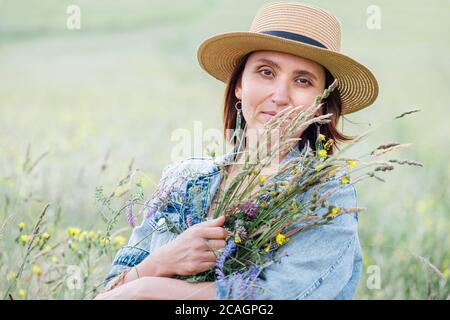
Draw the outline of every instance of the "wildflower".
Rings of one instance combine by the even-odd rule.
[[[248,218],[252,219],[256,217],[257,215],[257,206],[255,202],[250,200],[246,201],[241,204],[241,210],[246,214]]]
[[[325,141],[326,139],[325,135],[321,134],[319,134],[319,140],[321,141]]]
[[[329,217],[333,218],[337,216],[341,210],[339,207],[333,207],[329,212],[329,214],[328,212]]]
[[[59,261],[57,257],[56,256],[52,256],[51,261],[53,264],[57,264]]]
[[[22,231],[23,231],[26,226],[27,225],[23,222],[21,222],[21,224],[20,222],[18,226],[19,228],[20,233]]]
[[[344,184],[348,184],[349,182],[349,180],[347,176],[343,176],[341,179],[341,183]]]
[[[69,244],[69,248],[74,251],[76,251],[78,248],[78,244],[76,242],[72,242]]]
[[[35,238],[33,240],[34,243],[38,243],[40,240],[41,239],[40,236],[35,236]]]
[[[267,205],[267,202],[264,200],[261,201],[261,206],[264,207],[268,206]]]
[[[293,170],[294,174],[297,174],[299,171],[298,167],[294,167]]]
[[[113,239],[113,243],[119,247],[120,247],[124,246],[126,242],[126,238],[122,236],[119,235],[119,236],[114,237]]]
[[[239,234],[236,234],[234,240],[234,242],[238,244],[241,243],[241,237],[240,239]]]
[[[46,241],[50,238],[50,237],[49,233],[45,232],[42,234],[42,237],[45,242]]]
[[[227,244],[216,261],[216,265],[215,272],[218,280],[220,284],[225,285],[225,280],[224,282],[225,276],[223,270],[226,259],[231,256],[236,248],[236,244],[234,241],[228,240]]]
[[[327,151],[324,149],[322,149],[318,151],[318,156],[321,158],[325,158],[327,155]]]
[[[95,231],[91,230],[90,229],[87,233],[87,237],[89,240],[93,240],[96,236],[96,235]]]
[[[103,246],[105,246],[109,244],[110,242],[110,240],[106,237],[102,237],[100,240],[100,244]]]
[[[290,210],[293,211],[293,212],[298,210],[298,206],[296,201],[294,200],[292,200],[292,202],[290,206]]]
[[[133,228],[135,227],[135,221],[134,216],[132,210],[132,203],[129,199],[127,206],[126,214],[127,218],[127,221],[129,225]]]
[[[82,231],[79,237],[79,241],[81,241],[81,242],[85,240],[87,236],[87,232],[86,231]]]
[[[29,240],[29,236],[27,235],[21,235],[19,238],[19,242],[23,245],[25,245],[28,241]]]
[[[73,227],[69,227],[67,230],[67,232],[70,237],[77,238],[80,236],[81,232],[82,231],[78,228]]]
[[[281,246],[282,245],[286,243],[291,239],[289,238],[288,238],[284,235],[280,233],[276,236],[276,240],[277,244]]]
[[[26,291],[22,289],[19,289],[18,292],[18,296],[23,299],[24,298],[26,297]]]
[[[332,139],[330,139],[325,143],[324,148],[326,149],[330,148],[334,143],[334,140]]]
[[[450,269],[446,269],[443,274],[446,279],[449,279],[450,275]]]
[[[41,275],[41,268],[39,266],[35,265],[32,268],[32,273],[38,277]]]
[[[246,241],[248,237],[248,235],[247,231],[244,226],[240,225],[242,226],[237,227],[236,230],[237,235],[240,241],[239,243],[243,241]]]
[[[267,252],[269,252],[271,247],[270,244],[266,244],[264,247],[264,251]]]
[[[267,176],[260,176],[259,179],[260,182],[264,182],[267,178]]]
[[[16,272],[12,271],[8,273],[7,276],[7,280],[12,280],[16,279],[17,275]]]
[[[352,160],[348,160],[347,163],[350,169],[352,169],[356,167],[356,161]]]

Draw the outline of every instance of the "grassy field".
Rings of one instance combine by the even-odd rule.
[[[196,50],[202,40],[216,33],[248,29],[256,10],[266,1],[194,1],[133,1],[0,0],[0,289],[3,299],[8,291],[14,299],[58,298],[90,298],[110,267],[113,255],[130,233],[124,214],[120,216],[109,238],[102,213],[109,219],[132,193],[152,193],[164,166],[172,161],[172,132],[179,127],[193,131],[194,121],[201,121],[204,129],[221,128],[223,84],[206,74],[197,63]],[[355,134],[386,122],[405,111],[418,108],[422,111],[410,117],[387,123],[352,152],[360,154],[382,143],[407,142],[413,146],[396,153],[396,157],[417,160],[425,166],[418,169],[405,167],[385,176],[386,183],[371,181],[358,187],[358,205],[368,208],[360,217],[360,236],[364,257],[364,273],[355,299],[448,299],[450,268],[450,225],[448,101],[450,97],[446,84],[450,82],[450,24],[447,18],[448,0],[425,2],[416,0],[403,3],[384,0],[376,2],[381,11],[381,30],[369,30],[366,26],[367,8],[373,1],[349,1],[308,1],[332,12],[340,19],[343,29],[343,51],[367,65],[380,81],[380,96],[373,106],[345,118],[344,133]],[[77,3],[81,10],[81,30],[70,30],[66,28],[67,6]],[[27,252],[30,235],[41,213],[45,213],[39,231],[48,233],[48,240],[43,234]],[[381,282],[377,289],[370,285],[373,266],[380,270]],[[74,287],[73,276],[82,281]],[[128,172],[133,174],[119,185]]]

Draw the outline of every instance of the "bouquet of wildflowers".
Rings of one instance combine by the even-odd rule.
[[[393,170],[394,165],[406,165],[422,166],[418,162],[406,160],[378,160],[378,156],[408,145],[395,143],[381,145],[369,154],[360,158],[349,158],[342,156],[343,152],[366,136],[369,132],[363,133],[342,149],[331,155],[329,151],[335,142],[321,134],[317,138],[314,152],[308,144],[297,155],[280,165],[277,171],[266,175],[263,171],[281,154],[287,154],[299,141],[298,134],[314,123],[322,124],[330,121],[331,114],[315,116],[322,106],[322,102],[337,85],[337,80],[319,96],[313,104],[305,110],[301,111],[301,107],[289,107],[278,113],[267,122],[258,137],[258,144],[243,157],[243,164],[234,178],[228,181],[224,190],[219,190],[219,199],[213,214],[213,219],[225,215],[225,228],[233,234],[228,238],[226,247],[219,252],[215,269],[182,279],[193,282],[202,281],[222,281],[229,276],[242,283],[237,299],[251,299],[257,284],[258,274],[266,267],[281,258],[276,256],[277,249],[287,243],[293,234],[322,225],[331,223],[339,215],[363,211],[363,208],[341,208],[328,201],[330,197],[351,182],[354,184],[367,178],[374,178],[382,180],[377,173]],[[320,186],[336,178],[340,182],[339,186],[321,194]],[[312,189],[312,197],[301,201],[299,196]],[[265,155],[260,158],[261,148],[265,148]],[[272,140],[273,132],[277,132],[277,139]],[[257,161],[252,161],[251,155],[257,155]],[[403,113],[399,118],[417,110]],[[319,210],[325,210],[326,214],[319,214]],[[229,178],[224,170],[224,180]],[[171,230],[178,233],[183,230]]]

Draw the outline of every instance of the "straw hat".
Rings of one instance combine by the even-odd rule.
[[[226,82],[240,58],[248,53],[259,50],[270,50],[293,54],[316,62],[327,68],[334,77],[338,79],[338,88],[342,102],[342,114],[347,114],[357,111],[370,105],[374,102],[378,94],[378,86],[377,81],[369,69],[348,56],[341,53],[341,28],[338,19],[326,11],[319,8],[299,3],[276,2],[264,5],[257,13],[251,25],[249,32],[232,32],[219,34],[207,39],[199,46],[197,54],[198,60],[202,68],[214,77],[221,81]]]

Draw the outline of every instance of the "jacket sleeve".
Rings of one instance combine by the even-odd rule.
[[[121,274],[125,270],[138,264],[150,254],[151,241],[154,228],[151,224],[149,211],[157,207],[159,202],[168,188],[167,181],[171,173],[172,165],[168,165],[163,169],[161,177],[156,190],[150,199],[146,203],[143,219],[140,225],[133,228],[132,232],[127,244],[123,247],[119,249],[115,256],[110,270],[106,276],[103,283],[105,287],[112,279]]]
[[[357,213],[339,215],[329,224],[319,226],[315,228],[299,232],[291,236],[291,240],[278,249],[280,260],[266,267],[257,278],[257,289],[253,299],[278,300],[317,299],[351,299],[356,289],[359,279],[361,259],[359,241],[357,231]],[[329,198],[329,204],[333,204],[343,208],[357,207],[356,191],[353,185],[348,184]],[[231,289],[232,295],[239,291],[238,282],[234,282],[229,278],[224,285],[216,281],[216,299],[224,299],[227,291]],[[331,189],[341,182],[335,179],[327,183]],[[326,214],[326,208],[319,209],[319,214]],[[326,192],[326,187],[320,192]]]

